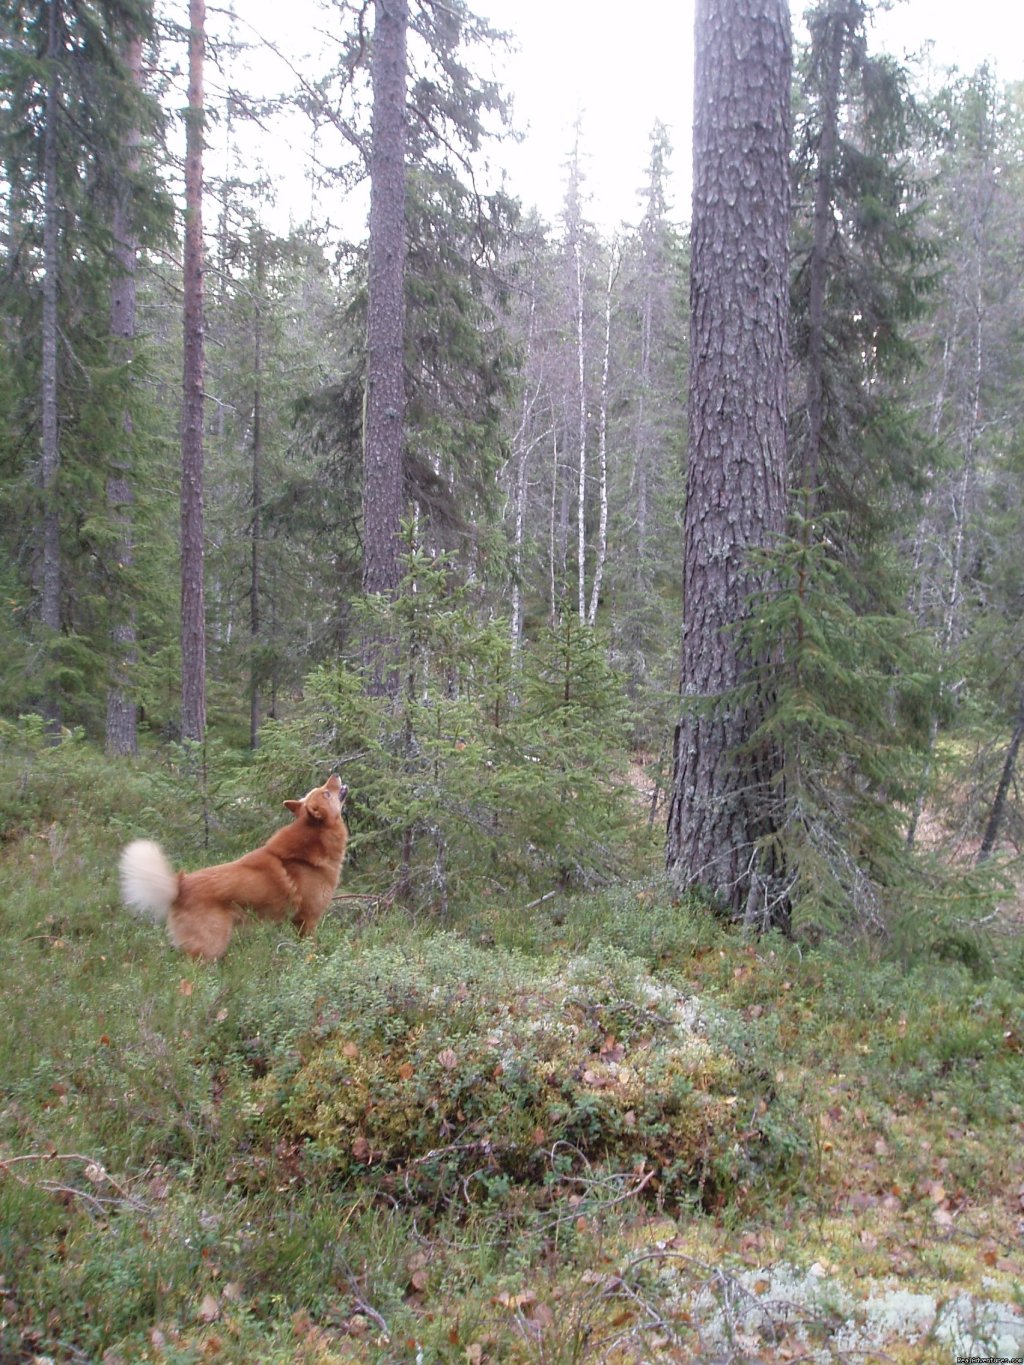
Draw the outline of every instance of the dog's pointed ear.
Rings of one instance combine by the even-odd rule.
[[[286,808],[294,814],[297,815],[303,806],[303,801],[299,800],[285,800],[283,803],[284,807]]]

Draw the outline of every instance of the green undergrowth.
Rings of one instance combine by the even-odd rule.
[[[0,1359],[88,1361],[445,1362],[934,1359],[1013,1347],[1021,1320],[1019,1225],[1024,1212],[1024,959],[1015,941],[992,945],[983,958],[927,950],[892,961],[879,952],[746,939],[652,878],[531,905],[478,900],[440,918],[341,900],[312,945],[265,925],[245,929],[215,968],[173,954],[160,931],[117,907],[116,850],[134,834],[157,834],[187,865],[241,851],[274,807],[235,782],[198,809],[186,764],[114,764],[75,742],[49,750],[9,739],[0,749],[0,969],[6,1020],[0,1035]]]

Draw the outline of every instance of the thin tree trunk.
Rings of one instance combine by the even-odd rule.
[[[530,446],[527,435],[532,402],[529,389],[524,385],[519,427],[513,446],[516,453],[515,473],[512,494],[513,527],[510,637],[514,656],[518,657],[523,625],[523,552],[525,533],[526,498],[528,483],[528,457]],[[530,303],[529,320],[523,370],[528,374],[533,350],[536,306],[536,294],[532,293]]]
[[[618,264],[618,247],[614,246],[610,256],[606,295],[604,343],[599,409],[598,453],[599,477],[599,515],[598,538],[595,550],[595,568],[587,619],[588,626],[593,627],[596,621],[607,555],[608,499],[607,421],[608,417],[612,291]]]
[[[823,450],[826,294],[828,278],[828,253],[833,227],[833,188],[838,140],[838,104],[846,30],[845,13],[831,11],[825,21],[830,29],[826,45],[826,65],[821,113],[821,130],[817,162],[811,255],[809,260],[808,347],[806,396],[808,429],[803,455],[802,483],[805,535],[809,535],[809,523],[815,511]]]
[[[131,679],[137,660],[135,607],[121,589],[114,605],[115,620],[111,631],[113,659],[107,694],[105,740],[107,753],[117,756],[134,756],[138,750],[136,703],[132,694]],[[121,360],[128,360],[133,352],[136,329],[136,272],[138,244],[132,221],[130,182],[126,179],[120,186],[113,214],[112,233],[118,271],[111,288],[111,335],[121,347]],[[118,568],[129,572],[133,566],[135,546],[132,513],[133,496],[130,455],[112,455],[107,485],[107,504],[116,533]],[[142,38],[134,34],[126,43],[125,64],[136,87],[142,89]],[[125,160],[129,177],[138,170],[140,135],[136,127],[125,136]],[[132,416],[127,409],[122,420],[126,443],[132,438]]]
[[[1005,815],[1006,803],[1010,788],[1014,780],[1016,765],[1022,738],[1024,738],[1024,689],[1022,689],[1014,728],[1004,761],[999,783],[977,858],[978,863],[985,861],[991,854],[995,846]]]
[[[368,271],[367,360],[363,465],[363,591],[394,597],[401,583],[401,521],[404,509],[405,383],[404,357],[406,228],[405,221],[406,169],[405,161],[408,0],[377,0],[371,65],[373,92]],[[373,635],[364,644],[367,685],[372,692],[397,693],[399,677],[390,642]]]
[[[189,76],[186,124],[184,283],[184,340],[181,503],[181,640],[182,662],[181,712],[183,738],[197,742],[204,740],[206,725],[206,668],[203,481],[204,477],[204,277],[202,206],[203,193],[205,0],[189,0]]]
[[[264,278],[263,247],[261,243],[257,248],[254,335],[254,369],[251,462],[251,485],[252,515],[250,527],[250,748],[258,748],[262,714],[259,661],[256,656],[261,637],[261,572],[263,480],[262,382],[262,309]]]
[[[577,222],[573,245],[575,276],[575,315],[578,398],[578,433],[577,536],[577,578],[578,614],[582,624],[586,619],[586,499],[588,471],[587,466],[587,414],[585,372],[584,319],[584,278],[582,254],[582,225]]]
[[[945,697],[951,690],[946,673],[952,658],[962,604],[962,582],[967,540],[967,526],[974,482],[976,447],[981,424],[981,401],[984,360],[983,324],[984,310],[981,263],[976,255],[974,263],[976,269],[975,294],[973,304],[973,366],[967,422],[963,443],[963,458],[956,486],[950,497],[954,526],[953,540],[951,549],[949,581],[944,601],[941,634],[939,638],[940,688]],[[933,707],[929,720],[929,737],[921,779],[914,801],[906,838],[907,848],[913,848],[930,785],[939,728],[938,710]]]
[[[560,485],[559,468],[558,431],[556,415],[552,412],[552,470],[551,497],[549,513],[549,550],[548,557],[549,579],[549,624],[553,627],[558,618],[559,602],[556,573],[557,561],[557,542],[556,531],[558,523],[557,514],[559,483]],[[562,568],[562,577],[564,582],[564,554]]]
[[[49,5],[47,53],[48,64],[44,145],[44,196],[41,349],[41,436],[42,553],[39,618],[44,629],[51,637],[59,634],[61,623],[61,570],[58,483],[60,456],[58,397],[58,341],[59,251],[58,122],[60,115],[57,19],[59,6],[54,2]],[[59,695],[47,670],[43,710],[51,727],[59,728],[61,713]],[[46,642],[48,651],[54,646],[52,638]]]
[[[376,0],[376,19],[373,40],[373,97],[368,275],[368,316],[363,509],[364,531],[363,591],[394,594],[401,580],[401,518],[404,505],[403,484],[405,388],[404,353],[404,280],[406,245],[405,214],[405,163],[408,0]]]

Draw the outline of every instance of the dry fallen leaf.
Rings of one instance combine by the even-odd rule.
[[[361,1163],[369,1161],[372,1151],[369,1141],[361,1135],[356,1137],[352,1144],[352,1154],[355,1160]]]
[[[203,1298],[199,1307],[198,1315],[200,1322],[209,1323],[216,1321],[220,1316],[220,1305],[217,1297],[208,1292]]]

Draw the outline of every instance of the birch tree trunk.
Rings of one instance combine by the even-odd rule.
[[[617,244],[612,250],[609,263],[605,303],[605,321],[601,387],[600,392],[598,442],[599,516],[598,537],[595,549],[595,565],[589,606],[586,619],[589,626],[595,626],[607,555],[608,507],[608,474],[607,443],[612,297],[613,287],[618,266],[619,253]]]
[[[533,354],[536,313],[536,293],[531,291],[523,372],[527,379],[524,383],[519,425],[513,443],[515,455],[515,470],[512,491],[512,513],[513,531],[510,636],[514,657],[518,658],[523,628],[523,560],[528,482],[528,462],[533,443],[530,435],[531,417],[539,396],[539,387],[530,383],[530,373]]]
[[[181,726],[184,739],[202,742],[206,727],[206,657],[204,567],[204,332],[203,187],[205,0],[189,0],[189,74],[186,122],[184,282],[184,336],[181,505]]]
[[[762,714],[759,700],[739,698],[754,661],[745,657],[735,629],[747,615],[750,595],[769,586],[754,557],[784,531],[786,478],[790,79],[791,57],[789,9],[786,0],[697,0],[691,282],[690,457],[684,527],[684,596],[681,686],[683,711],[675,736],[673,785],[668,819],[667,866],[678,887],[702,886],[733,913],[751,922],[788,922],[783,868],[778,865],[773,837],[779,830],[781,757],[769,748],[749,746]]]
[[[573,255],[575,278],[575,297],[576,361],[578,392],[578,426],[577,547],[578,563],[577,567],[578,613],[581,623],[586,620],[586,595],[585,586],[586,562],[587,429],[584,326],[584,277],[582,253],[582,226],[577,223],[573,244]]]

